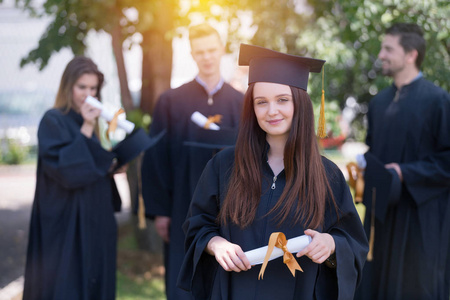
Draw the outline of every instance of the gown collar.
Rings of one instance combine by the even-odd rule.
[[[210,91],[208,91],[207,84],[197,75],[195,78],[196,82],[200,84],[204,89],[208,96],[211,96],[218,92],[222,87],[224,83],[224,81],[222,77],[220,77],[220,79],[217,85]]]
[[[268,153],[270,149],[270,146],[268,142],[266,140],[263,152],[263,158],[262,156],[263,162],[262,160],[263,169],[264,173],[268,173],[268,175],[272,176],[272,177],[276,175],[278,177],[282,176],[285,172],[284,167],[280,172],[278,175],[274,174],[274,173],[268,162]]]
[[[408,87],[412,86],[417,82],[423,77],[423,73],[422,72],[418,72],[420,73],[409,83],[403,86],[402,86],[400,90],[401,90],[406,87],[408,88]],[[395,91],[399,90],[398,89],[394,82],[392,85]]]

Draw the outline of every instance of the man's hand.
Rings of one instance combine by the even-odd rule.
[[[403,178],[401,169],[398,163],[390,163],[385,165],[385,168],[390,169],[394,169],[398,175],[401,182],[403,182]]]
[[[166,216],[156,216],[155,219],[155,227],[158,234],[163,240],[164,242],[169,243],[170,240],[169,235],[170,230],[171,218]]]

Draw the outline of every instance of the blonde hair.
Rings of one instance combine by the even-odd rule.
[[[212,35],[216,35],[222,44],[222,40],[217,30],[207,23],[203,23],[189,27],[189,39],[191,43],[193,39],[194,39]]]

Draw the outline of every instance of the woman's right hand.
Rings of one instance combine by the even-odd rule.
[[[226,271],[233,271],[237,272],[249,270],[252,267],[246,256],[239,245],[234,244],[219,236],[214,236],[208,243],[205,251],[209,254],[215,256],[216,260],[222,267]]]
[[[86,102],[85,102],[81,105],[80,109],[80,113],[84,120],[84,121],[80,130],[86,137],[91,138],[92,134],[94,131],[96,123],[96,119],[100,116],[101,110],[93,106]]]

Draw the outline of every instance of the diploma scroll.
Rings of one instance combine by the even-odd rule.
[[[111,111],[106,110],[101,102],[99,102],[96,98],[89,96],[88,96],[85,101],[89,104],[101,110],[101,117],[105,119],[106,121],[110,122],[114,117],[115,113]],[[117,125],[118,127],[123,129],[129,134],[134,130],[135,124],[127,120],[119,119],[117,121]]]
[[[306,235],[302,235],[288,240],[286,245],[290,253],[296,253],[302,250],[307,246],[308,246],[311,241],[311,237]],[[264,261],[265,256],[267,252],[268,246],[262,247],[245,252],[245,254],[251,264],[251,265],[255,265],[262,264]],[[272,252],[271,257],[270,255],[269,261],[275,259],[284,255],[283,250],[275,247]]]
[[[208,121],[208,118],[203,115],[197,111],[191,115],[191,119],[194,123],[203,128],[204,128]],[[209,123],[209,128],[207,129],[214,130],[220,130],[220,128],[217,124],[213,123]]]

